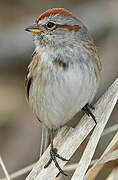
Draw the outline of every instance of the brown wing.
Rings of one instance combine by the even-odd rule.
[[[29,93],[32,82],[33,78],[32,76],[28,76],[29,74],[29,68],[26,74],[25,80],[25,84],[26,92],[27,100],[29,100]]]
[[[29,100],[29,93],[33,78],[32,73],[32,71],[34,71],[38,64],[38,57],[36,51],[34,51],[30,60],[29,59],[29,64],[28,62],[29,66],[26,74],[25,82],[26,92],[27,99]]]

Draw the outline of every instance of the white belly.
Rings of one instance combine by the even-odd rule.
[[[79,67],[74,70],[70,68],[68,71],[59,70],[52,73],[53,72],[46,70],[48,71],[43,72],[41,80],[37,75],[36,77],[33,81],[33,83],[30,90],[30,94],[29,101],[34,111],[42,123],[44,123],[46,127],[55,129],[60,127],[67,123],[69,120],[89,102],[91,102],[94,97],[95,96],[98,85],[96,82],[94,71],[90,73],[88,68],[84,64],[84,69],[79,68]]]

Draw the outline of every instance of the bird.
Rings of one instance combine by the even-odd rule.
[[[57,161],[57,157],[64,161],[69,161],[57,153],[57,148],[53,145],[54,134],[55,130],[59,129],[72,119],[79,111],[83,110],[87,115],[92,117],[96,124],[96,119],[94,114],[90,110],[94,108],[91,104],[97,92],[99,86],[101,69],[101,62],[95,45],[93,40],[86,27],[79,19],[73,16],[71,12],[63,8],[53,8],[48,10],[43,13],[37,18],[33,24],[25,28],[25,30],[32,33],[35,46],[35,49],[30,60],[28,65],[28,69],[26,77],[26,91],[27,99],[34,113],[40,122],[42,123],[46,130],[50,132],[50,158],[45,167],[46,169],[49,165],[53,161],[61,174],[67,175],[61,168]]]

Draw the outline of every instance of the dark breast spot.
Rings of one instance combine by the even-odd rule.
[[[63,68],[64,71],[67,70],[69,65],[67,65],[69,64],[62,61],[59,59],[55,59],[53,62],[53,64],[57,66],[58,67]]]

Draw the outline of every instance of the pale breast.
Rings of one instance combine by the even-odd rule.
[[[89,66],[85,63],[81,64],[82,65],[77,64],[73,65],[74,64],[68,64],[67,66],[61,62],[57,62],[57,58],[55,62],[50,60],[50,57],[47,57],[44,53],[43,57],[43,61],[41,58],[40,60],[36,69],[35,68],[35,73],[33,73],[33,79],[32,84],[30,90],[29,101],[34,112],[37,115],[41,122],[43,122],[49,129],[53,128],[55,129],[60,127],[67,123],[77,112],[81,110],[83,106],[84,106],[93,99],[96,93],[98,85],[95,76],[94,66],[92,62],[93,61],[90,61]]]

